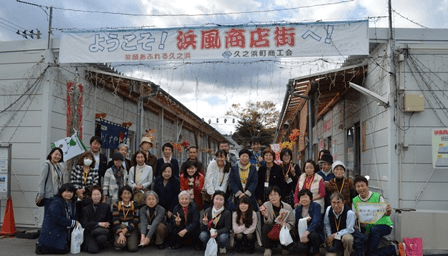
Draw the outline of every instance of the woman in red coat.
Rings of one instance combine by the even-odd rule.
[[[203,205],[201,192],[204,184],[204,177],[198,170],[198,163],[196,162],[189,161],[185,163],[185,167],[180,177],[180,187],[181,191],[185,190],[189,192],[191,198],[197,205],[200,210],[203,210]]]

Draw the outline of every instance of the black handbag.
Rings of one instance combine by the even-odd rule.
[[[36,206],[41,207],[43,207],[45,204],[45,198],[43,198],[43,199],[39,201],[39,193],[37,193],[35,201],[36,205]],[[48,164],[48,169],[47,176],[45,180],[45,186],[46,188],[47,181],[49,174],[50,170],[50,166]]]

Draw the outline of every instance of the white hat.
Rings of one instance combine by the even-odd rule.
[[[140,145],[145,142],[147,142],[151,144],[152,145],[153,145],[153,141],[152,143],[151,138],[147,137],[143,137],[141,140]]]
[[[338,166],[342,166],[344,169],[345,172],[347,170],[343,162],[338,160],[334,162],[333,162],[332,166],[332,170],[334,173],[334,169]]]

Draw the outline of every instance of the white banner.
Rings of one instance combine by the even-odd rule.
[[[368,20],[361,21],[302,23],[295,23],[256,25],[214,26],[187,28],[167,28],[153,29],[104,31],[90,32],[67,32],[62,35],[59,59],[61,63],[79,63],[130,62],[135,63],[151,61],[174,61],[215,59],[244,59],[255,58],[260,59],[295,57],[306,57],[360,55],[369,55]]]
[[[375,223],[386,213],[387,203],[383,202],[377,203],[370,203],[358,202],[357,205],[359,221],[362,223]]]

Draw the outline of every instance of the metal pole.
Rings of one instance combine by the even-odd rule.
[[[312,118],[312,112],[311,107],[312,109],[311,103],[311,99],[308,95],[307,99],[308,109],[308,120],[309,138],[309,149],[308,147],[309,153],[309,159],[313,159],[312,155],[313,149],[313,143]]]
[[[52,20],[53,8],[51,5],[50,10],[49,19],[48,36],[48,41],[47,48],[48,50],[51,49],[51,41],[52,25]]]
[[[141,107],[143,100],[141,96],[140,95],[137,101],[137,110],[136,125],[135,142],[135,152],[137,152],[139,148],[139,143],[141,135]]]

